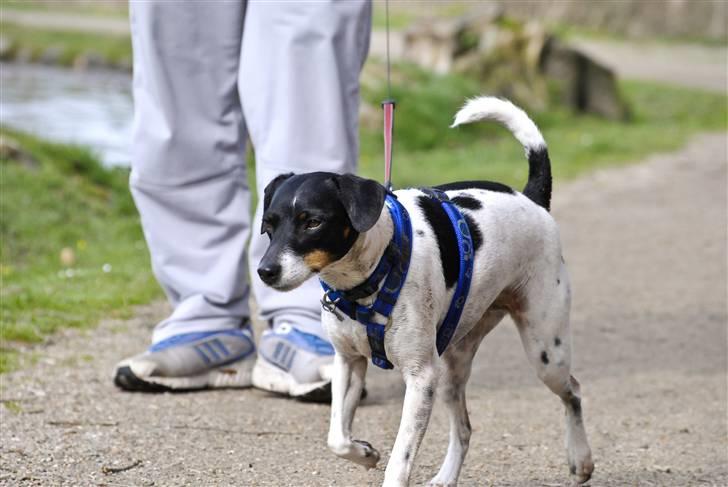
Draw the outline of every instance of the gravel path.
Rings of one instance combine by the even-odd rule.
[[[698,136],[681,152],[653,157],[639,165],[600,172],[555,189],[554,212],[560,224],[574,288],[573,319],[576,375],[582,383],[586,420],[597,468],[591,485],[727,485],[726,440],[726,134]],[[153,322],[166,313],[165,304],[143,307],[137,317],[129,322],[109,321],[89,333],[67,332],[41,350],[37,365],[2,377],[2,427],[0,433],[0,485],[363,485],[380,483],[398,423],[403,389],[398,372],[371,371],[368,396],[354,424],[358,436],[373,443],[385,454],[381,467],[368,471],[336,458],[325,449],[328,406],[299,404],[255,390],[153,395],[121,393],[112,386],[109,375],[116,360],[144,348]],[[563,451],[563,413],[558,400],[537,381],[527,364],[513,325],[506,321],[486,339],[477,359],[468,395],[474,434],[460,485],[563,485],[569,479]],[[416,484],[422,484],[435,473],[446,448],[446,420],[438,405],[415,469]]]

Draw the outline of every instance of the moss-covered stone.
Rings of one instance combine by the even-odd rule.
[[[557,40],[538,23],[533,22],[525,23],[503,16],[500,10],[492,9],[482,14],[457,19],[420,21],[405,33],[405,59],[438,73],[456,72],[479,80],[483,93],[507,97],[531,110],[540,111],[556,105],[567,106],[578,112],[591,113],[611,119],[626,119],[629,112],[618,90],[615,77],[611,70]]]

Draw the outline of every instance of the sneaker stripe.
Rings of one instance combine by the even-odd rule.
[[[291,347],[286,345],[282,345],[284,350],[283,352],[279,358],[279,362],[281,366],[285,367],[287,357],[288,357],[290,350],[291,352]]]
[[[290,355],[290,356],[288,360],[286,368],[289,370],[291,369],[293,361],[297,353],[298,352],[294,349]]]
[[[220,361],[221,358],[217,351],[213,348],[210,342],[205,342],[200,345],[210,354],[210,355],[215,362]]]
[[[199,346],[200,345],[197,345],[193,347],[194,349],[203,360],[206,364],[210,364],[211,362],[210,358],[208,357],[207,356]]]
[[[275,349],[273,355],[273,359],[277,361],[279,358],[279,356],[283,347],[283,343],[282,342],[278,342],[275,347]]]
[[[225,357],[228,357],[230,354],[229,350],[226,348],[222,341],[217,338],[212,341],[213,344],[217,346]]]
[[[251,341],[251,332],[249,328],[243,329],[229,329],[207,332],[194,332],[177,335],[172,336],[166,339],[156,343],[149,347],[149,352],[157,352],[165,349],[182,345],[191,345],[204,339],[225,336]]]

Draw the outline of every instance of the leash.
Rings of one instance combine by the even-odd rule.
[[[387,98],[382,102],[384,134],[384,159],[385,165],[384,186],[388,191],[392,191],[391,175],[392,169],[393,135],[395,102],[391,93],[391,72],[390,49],[389,7],[389,0],[385,0],[386,52],[387,84]]]

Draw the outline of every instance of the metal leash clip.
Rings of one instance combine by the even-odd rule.
[[[336,304],[340,301],[341,296],[334,300],[332,300],[330,296],[331,290],[327,290],[321,300],[321,304],[323,309],[333,314],[339,321],[343,321],[343,317],[341,313],[337,310]]]

